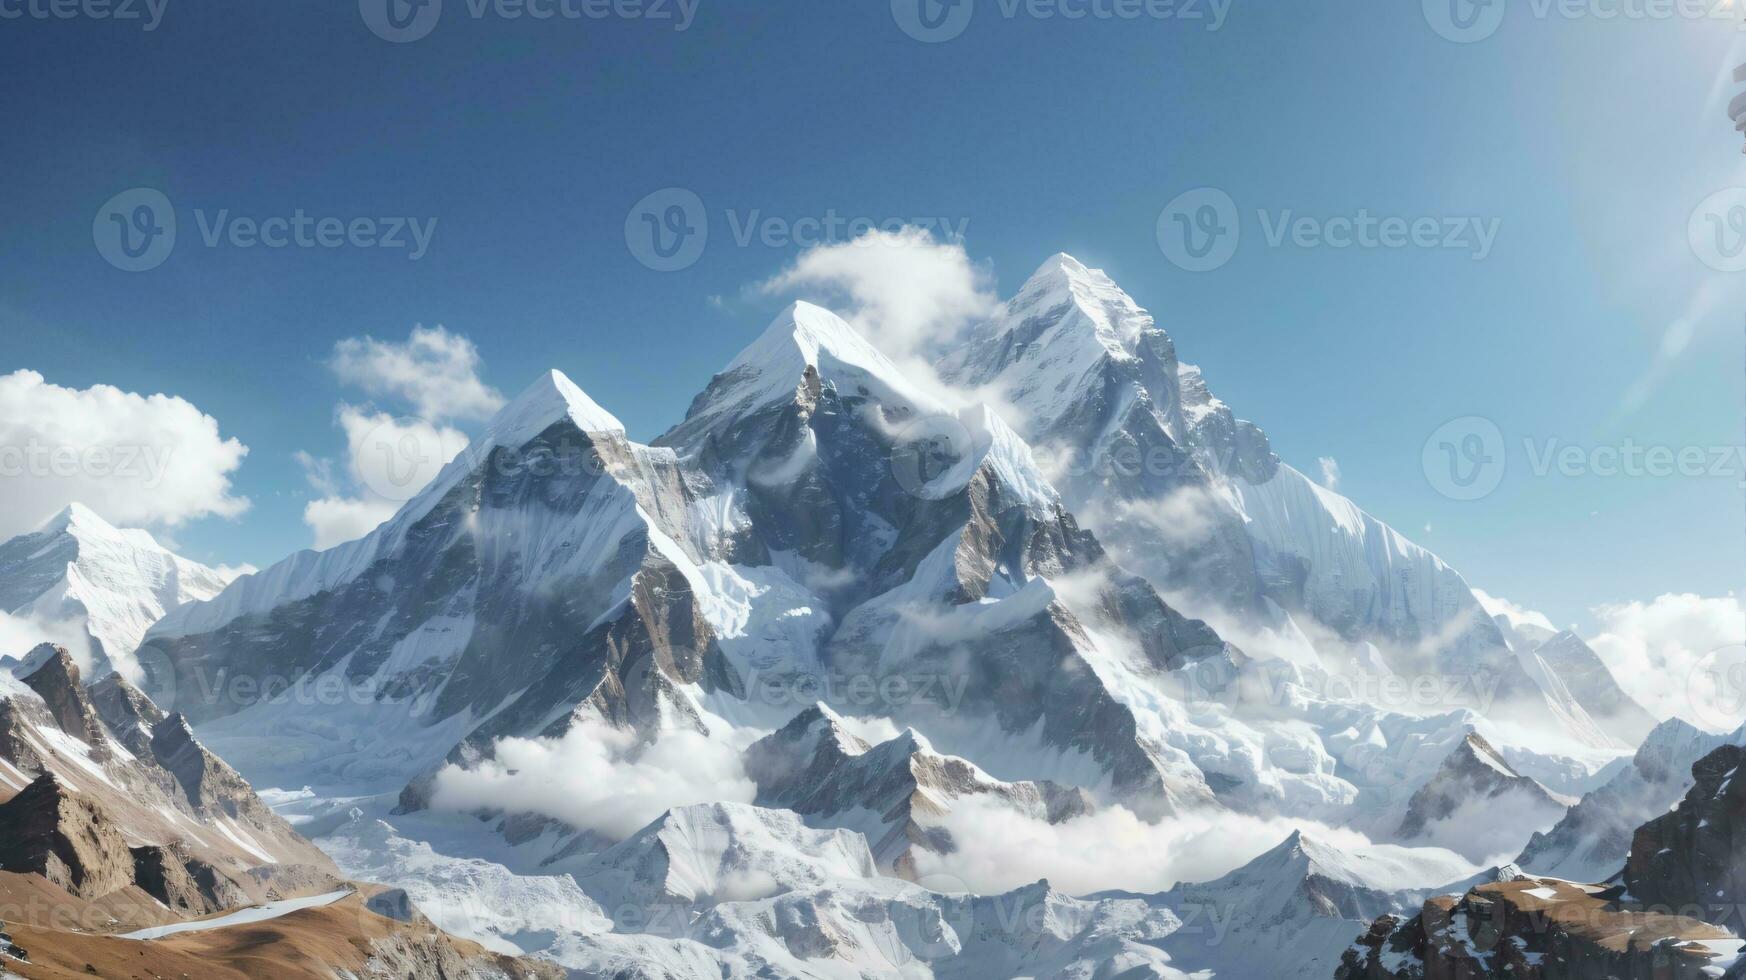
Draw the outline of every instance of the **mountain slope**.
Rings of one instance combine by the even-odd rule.
[[[66,819],[99,824],[115,845],[99,850],[109,885],[115,873],[132,885],[137,866],[150,865],[159,884],[189,876],[202,880],[207,902],[194,908],[208,912],[230,900],[263,896],[286,882],[293,887],[338,875],[331,862],[265,805],[235,771],[199,744],[179,716],[165,716],[115,674],[102,683],[113,693],[105,702],[142,705],[141,714],[103,716],[65,649],[40,648],[24,661],[32,668],[20,679],[0,671],[0,800],[24,800],[11,816],[53,835]],[[67,856],[51,857],[47,843],[10,853],[4,866],[48,873],[48,863],[70,868]],[[102,838],[83,832],[69,838]]]

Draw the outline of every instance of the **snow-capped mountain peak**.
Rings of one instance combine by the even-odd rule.
[[[117,528],[88,507],[74,502],[35,530],[0,544],[0,611],[49,627],[58,641],[71,643],[94,681],[114,668],[133,674],[133,654],[148,628],[170,609],[219,594],[227,583],[221,572],[171,553],[144,530]],[[78,643],[79,637],[68,633],[88,635],[91,644]]]
[[[672,445],[688,445],[697,434],[714,430],[718,424],[745,417],[770,404],[792,401],[812,386],[830,381],[846,394],[870,396],[889,408],[895,406],[926,413],[944,410],[935,400],[909,381],[898,367],[846,321],[828,309],[799,300],[780,312],[758,338],[741,351],[695,398],[684,421],[660,441]]]
[[[1142,332],[1153,327],[1152,317],[1134,302],[1103,270],[1089,268],[1068,253],[1056,253],[1043,262],[1026,282],[1008,308],[1006,320],[1018,314],[1043,313],[1071,303],[1082,316],[1063,320],[1063,327],[1086,329],[1116,358],[1132,357]]]
[[[483,441],[492,445],[516,446],[527,442],[554,423],[567,417],[583,432],[625,433],[624,426],[617,418],[599,405],[559,370],[550,370],[542,375],[515,399],[498,412],[488,425]]]

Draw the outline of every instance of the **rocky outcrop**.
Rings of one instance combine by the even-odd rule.
[[[1746,963],[1736,964],[1744,944],[1732,932],[1746,897],[1746,782],[1739,779],[1746,748],[1724,743],[1691,766],[1693,785],[1673,808],[1637,827],[1619,885],[1588,885],[1555,878],[1528,877],[1475,887],[1464,895],[1433,898],[1415,917],[1378,920],[1346,953],[1338,976],[1344,980],[1507,978],[1511,980],[1605,980],[1618,977],[1676,980],[1746,976]],[[1668,775],[1650,768],[1644,775],[1660,785]],[[1599,807],[1593,796],[1584,805]]]
[[[78,739],[99,752],[107,752],[102,722],[89,700],[84,696],[82,673],[66,649],[43,644],[26,656],[25,663],[40,665],[19,678],[43,699],[59,729]]]
[[[77,667],[65,649],[40,647],[24,659],[22,681],[0,674],[0,800],[47,775],[81,806],[98,807],[115,827],[124,828],[132,845],[179,845],[218,877],[205,887],[216,896],[220,878],[236,882],[251,899],[275,889],[248,873],[256,868],[288,869],[307,865],[329,879],[339,873],[330,860],[269,809],[235,771],[202,746],[179,716],[168,716],[138,689],[113,674],[87,689]],[[132,876],[133,856],[124,860]]]
[[[1714,980],[1732,965],[1742,944],[1729,931],[1702,921],[1618,900],[1619,890],[1552,879],[1524,879],[1478,886],[1462,896],[1440,896],[1427,901],[1418,915],[1379,917],[1343,956],[1335,980],[1638,980]]]
[[[166,718],[165,712],[140,690],[117,673],[111,673],[86,689],[86,693],[102,722],[128,750],[137,756],[152,756],[151,741],[156,726]]]
[[[77,897],[94,899],[133,884],[133,856],[117,822],[91,800],[74,794],[52,773],[44,773],[6,804],[0,804],[0,870],[39,875]]]
[[[29,958],[28,951],[16,944],[11,936],[4,931],[4,923],[0,921],[0,958],[10,958],[28,962]]]
[[[203,812],[237,815],[246,809],[263,808],[248,783],[233,769],[199,743],[184,718],[176,713],[154,728],[150,745],[152,756],[173,776],[191,806]]]
[[[366,908],[375,914],[401,922],[412,923],[421,920],[421,916],[405,889],[394,888],[381,891],[369,897],[366,901]]]
[[[1675,809],[1640,826],[1634,836],[1623,875],[1631,895],[1641,902],[1690,911],[1719,922],[1746,903],[1746,778],[1741,778],[1741,766],[1746,763],[1746,747],[1725,744],[1692,766],[1693,785]]]
[[[241,885],[219,870],[192,856],[183,844],[145,845],[132,848],[134,883],[172,910],[191,916],[200,916],[249,903],[249,897]]]

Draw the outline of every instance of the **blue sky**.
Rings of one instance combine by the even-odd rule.
[[[1341,492],[1445,556],[1476,585],[1572,622],[1596,603],[1735,589],[1746,549],[1738,462],[1724,476],[1536,476],[1525,446],[1724,448],[1741,444],[1742,277],[1706,266],[1686,240],[1694,207],[1746,178],[1718,80],[1740,35],[1730,19],[1607,19],[1607,0],[1574,17],[1512,0],[1494,34],[1471,44],[1440,37],[1417,2],[1230,3],[1216,32],[1207,0],[1165,19],[1005,15],[1000,0],[976,0],[967,28],[942,44],[906,35],[888,2],[699,2],[685,31],[670,20],[473,17],[466,0],[450,0],[430,34],[407,44],[383,41],[350,2],[183,4],[169,0],[159,24],[25,18],[0,23],[9,96],[0,160],[0,375],[28,367],[56,385],[179,395],[250,448],[232,482],[253,504],[242,517],[198,519],[169,533],[191,558],[264,565],[311,541],[301,513],[313,494],[295,454],[340,455],[336,405],[369,399],[329,367],[336,342],[364,335],[403,341],[414,325],[442,325],[477,345],[484,381],[512,395],[545,368],[559,367],[644,439],[661,432],[786,299],[747,291],[795,259],[795,244],[736,243],[733,224],[759,217],[943,218],[1009,294],[1046,255],[1063,250],[1107,271],[1156,316],[1229,404],[1267,429],[1282,457],[1313,474],[1320,456],[1338,460]],[[407,249],[206,247],[195,216],[289,217],[299,209],[311,217],[435,219],[422,257]],[[1481,220],[1497,231],[1485,257],[1463,248],[1273,247],[1266,228],[1283,217],[1355,216]],[[1496,491],[1477,501],[1449,500],[1428,481],[1420,454],[1439,425],[1463,415],[1490,418],[1503,435],[1509,466]],[[132,274],[109,265],[93,244],[93,218],[114,194],[154,188],[175,204],[178,244],[161,266]],[[1199,274],[1172,265],[1158,243],[1159,212],[1180,193],[1218,187],[1236,204],[1243,241],[1229,263]],[[712,225],[703,255],[682,271],[655,272],[626,248],[625,218],[646,194],[674,186],[696,194]]]

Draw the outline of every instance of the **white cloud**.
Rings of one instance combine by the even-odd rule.
[[[439,327],[431,328],[415,327],[406,342],[381,341],[369,336],[343,339],[336,344],[330,365],[340,379],[375,395],[392,396],[407,401],[419,417],[436,422],[448,419],[487,418],[505,403],[502,395],[477,377],[481,359],[472,340]]]
[[[1741,674],[1726,669],[1741,660],[1742,642],[1746,640],[1746,613],[1735,595],[1712,598],[1689,594],[1664,594],[1651,601],[1603,605],[1592,610],[1600,623],[1600,632],[1588,641],[1628,692],[1659,718],[1677,715],[1703,727],[1716,728],[1746,720],[1746,691],[1712,691],[1702,683],[1705,675],[1716,674],[1737,688]]]
[[[575,726],[561,739],[506,738],[497,742],[494,758],[469,771],[449,764],[438,773],[432,805],[468,812],[482,809],[540,814],[620,841],[674,807],[713,802],[752,802],[757,787],[744,775],[739,752],[728,740],[711,738],[688,730],[669,731],[645,747],[630,733],[595,722]]]
[[[471,339],[440,328],[415,327],[404,344],[367,337],[348,338],[336,344],[330,366],[339,378],[373,394],[404,400],[418,417],[397,417],[374,406],[359,407],[341,402],[334,415],[347,440],[343,469],[333,460],[298,451],[296,457],[317,497],[306,505],[303,518],[314,534],[314,548],[325,549],[363,536],[397,513],[400,506],[423,490],[469,443],[467,435],[444,420],[485,418],[503,406],[504,397],[478,377],[481,358]]]
[[[315,536],[311,546],[318,551],[361,538],[392,517],[398,506],[390,501],[370,497],[352,498],[336,497],[316,499],[306,504],[303,517]]]
[[[1495,596],[1475,587],[1473,593],[1487,614],[1494,617],[1503,616],[1515,627],[1529,625],[1556,632],[1557,629],[1547,616],[1539,611],[1528,609],[1502,597]]]
[[[80,620],[52,620],[34,616],[0,613],[0,655],[21,659],[34,648],[45,642],[65,647],[82,670],[88,674],[92,669],[94,658],[90,637]]]
[[[1152,825],[1119,805],[1051,826],[975,796],[956,800],[941,824],[951,833],[957,850],[945,856],[917,850],[917,870],[924,886],[994,895],[1046,878],[1062,892],[1081,895],[1114,888],[1149,893],[1165,890],[1179,882],[1204,882],[1221,876],[1275,847],[1299,828],[1312,839],[1351,853],[1364,853],[1378,846],[1358,832],[1307,821],[1261,818],[1238,814],[1183,814]],[[1445,851],[1430,848],[1411,851],[1395,848],[1390,852],[1419,854],[1433,867],[1444,869],[1466,863]]]
[[[991,315],[998,305],[990,272],[970,260],[961,242],[938,242],[928,230],[908,227],[898,231],[870,231],[850,241],[816,246],[801,253],[791,266],[758,287],[766,293],[822,292],[821,300],[844,299],[849,305],[848,319],[880,350],[895,361],[930,361],[960,336],[967,327]]]
[[[0,540],[33,529],[71,503],[83,503],[116,525],[169,527],[207,516],[237,517],[247,510],[250,501],[233,493],[231,478],[248,450],[239,440],[221,437],[217,421],[182,398],[159,394],[145,396],[102,384],[81,390],[52,384],[36,371],[20,370],[0,377],[0,500]]]
[[[1324,456],[1317,459],[1321,474],[1321,484],[1329,490],[1337,490],[1340,482],[1340,468],[1336,458]]]
[[[1232,513],[1232,504],[1223,486],[1202,487],[1190,484],[1178,488],[1162,498],[1117,501],[1107,508],[1100,508],[1087,519],[1100,524],[1107,518],[1140,523],[1151,529],[1164,542],[1181,546],[1192,546],[1206,541],[1218,527],[1225,515]]]
[[[320,550],[361,537],[388,519],[429,484],[444,466],[468,446],[468,436],[456,429],[343,404],[336,411],[336,421],[347,437],[345,480],[337,474],[332,460],[297,453],[311,487],[321,496],[305,506],[304,519],[315,535],[314,547]]]

